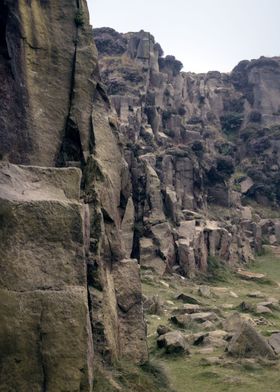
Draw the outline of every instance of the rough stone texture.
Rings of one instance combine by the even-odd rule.
[[[165,348],[166,353],[169,354],[189,354],[188,344],[187,343],[184,337],[181,332],[177,331],[172,331],[160,336],[157,340],[158,347],[161,348]]]
[[[148,359],[148,355],[144,321],[140,277],[140,268],[136,260],[124,260],[114,265],[113,273],[115,285],[116,299],[118,307],[119,323],[119,342],[121,353],[128,359],[142,363],[146,362]]]
[[[93,72],[96,67],[96,51],[91,37],[86,0],[72,0],[59,3],[51,0],[47,3],[16,1],[4,1],[3,9],[8,13],[5,19],[6,27],[6,38],[7,48],[6,61],[1,61],[1,97],[9,97],[10,103],[5,99],[1,99],[1,150],[0,155],[13,162],[53,166],[56,161],[85,161],[90,151],[92,140],[90,120],[92,107],[91,102],[95,88],[95,84],[92,78]],[[75,25],[75,19],[79,10],[83,15],[83,26]]]
[[[132,189],[129,170],[121,152],[119,135],[110,113],[110,104],[99,77],[96,48],[93,39],[85,0],[55,1],[25,1],[3,0],[0,5],[0,193],[1,276],[0,280],[2,325],[0,337],[1,364],[0,389],[24,391],[92,391],[93,365],[128,358],[137,363],[147,358],[139,272],[136,264],[129,269],[131,286],[122,287],[124,297],[133,288],[140,299],[133,308],[137,315],[134,320],[129,311],[121,315],[116,297],[120,286],[119,276],[114,279],[112,271],[118,269],[117,264],[131,253],[133,236]],[[134,350],[128,355],[124,331],[134,339]]]
[[[143,267],[153,268],[160,274],[175,271],[189,277],[199,272],[207,273],[210,257],[232,264],[249,261],[261,247],[262,231],[271,244],[280,242],[280,223],[244,209],[244,201],[252,200],[262,206],[278,207],[280,202],[279,157],[279,58],[255,60],[241,63],[228,75],[215,72],[198,75],[180,72],[183,65],[172,56],[163,57],[162,49],[148,32],[120,34],[111,29],[99,29],[94,32],[100,55],[101,73],[106,86],[100,80],[96,53],[85,0],[55,1],[25,1],[3,0],[0,5],[0,154],[1,166],[0,182],[1,196],[0,217],[1,229],[0,303],[3,326],[0,336],[1,366],[0,388],[24,391],[58,390],[90,391],[93,377],[93,348],[96,362],[112,363],[123,358],[139,363],[147,359],[139,267],[130,257],[137,259]],[[6,163],[40,165],[46,167],[18,166]],[[55,165],[72,169],[54,169]]]
[[[239,329],[233,337],[229,344],[227,348],[228,353],[234,356],[241,357],[260,357],[270,359],[275,359],[276,356],[272,348],[268,343],[249,323],[243,322]]]
[[[271,336],[268,340],[268,342],[273,349],[276,354],[279,355],[280,353],[280,333],[275,333],[271,335]]]
[[[254,60],[250,62],[242,62],[229,74],[214,72],[196,75],[192,73],[180,72],[182,64],[172,56],[163,57],[163,52],[151,34],[145,32],[122,34],[108,28],[94,29],[94,35],[99,53],[101,75],[106,86],[125,149],[128,166],[132,176],[136,228],[132,256],[137,258],[143,266],[152,268],[162,275],[164,268],[168,271],[173,269],[190,278],[197,272],[207,272],[209,257],[219,259],[231,265],[253,259],[254,253],[260,251],[262,234],[259,220],[251,209],[243,205],[252,199],[262,205],[269,205],[275,208],[279,203],[279,130],[280,118],[277,107],[280,103],[280,95],[277,89],[280,64],[279,58]],[[277,244],[278,225],[267,234],[270,243]],[[155,234],[158,224],[161,228],[161,236]],[[270,101],[270,87],[273,96]]]
[[[1,162],[0,171],[0,195],[1,245],[0,254],[1,326],[0,331],[1,362],[0,389],[25,391],[47,389],[60,391],[64,390],[66,377],[69,391],[82,390],[86,391],[91,389],[93,373],[93,355],[92,334],[88,309],[85,246],[86,237],[83,205],[79,201],[79,194],[81,175],[79,169],[46,169],[34,167],[21,167]]]
[[[128,200],[126,207],[124,216],[121,223],[122,237],[125,249],[125,254],[128,259],[131,255],[133,247],[134,229],[135,216],[134,211],[134,206],[133,201],[131,196]]]

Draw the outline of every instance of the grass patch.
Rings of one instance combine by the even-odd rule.
[[[148,296],[159,295],[165,304],[165,311],[159,318],[152,315],[146,315],[148,322],[148,342],[150,349],[150,356],[156,368],[141,369],[140,383],[143,387],[142,392],[168,391],[172,390],[176,392],[262,392],[267,389],[271,392],[278,392],[280,383],[280,363],[266,365],[259,362],[235,361],[226,355],[223,348],[214,348],[214,352],[202,354],[200,346],[191,346],[191,356],[182,356],[166,355],[164,350],[158,350],[156,342],[157,338],[156,329],[159,324],[168,325],[172,329],[181,330],[168,321],[174,311],[184,305],[174,298],[180,293],[196,297],[199,284],[204,283],[200,281],[181,280],[174,277],[166,277],[154,279],[152,285],[146,281],[143,285],[143,293]],[[280,298],[280,291],[276,287],[276,282],[280,282],[280,258],[268,251],[257,257],[255,262],[248,266],[249,271],[266,274],[267,278],[265,284],[255,281],[249,281],[241,279],[235,274],[232,269],[217,258],[209,258],[209,277],[203,277],[214,294],[211,298],[202,300],[215,309],[223,309],[221,314],[224,318],[233,313],[243,301],[251,303],[253,312],[245,312],[257,320],[263,318],[266,323],[255,326],[258,331],[267,336],[271,335],[271,331],[280,329],[280,312],[275,309],[272,314],[258,315],[254,313],[254,309],[258,303],[265,302],[267,298],[272,297]],[[208,357],[216,357],[223,358],[221,364],[209,364],[206,369],[202,360]],[[181,331],[186,334],[202,331],[200,325],[195,324]],[[148,377],[149,381],[153,380],[151,389],[141,381],[141,377]],[[252,298],[247,295],[259,291],[263,294],[263,298]],[[163,380],[161,374],[157,374],[158,363],[164,371]],[[160,279],[168,282],[170,287],[165,287],[160,283]],[[231,304],[232,308],[221,308],[226,304]],[[231,296],[230,291],[236,293],[238,297]],[[170,387],[166,381],[166,376],[170,382]],[[128,385],[123,391],[127,392]],[[134,379],[130,379],[131,384]]]
[[[221,260],[216,257],[212,256],[208,256],[208,272],[206,277],[205,277],[208,282],[213,282],[211,283],[220,282],[227,282],[232,279],[233,271],[229,268],[230,267]]]
[[[263,255],[257,257],[255,263],[254,261],[250,269],[252,271],[258,273],[266,274],[268,282],[269,282],[275,285],[275,281],[279,281],[280,283],[280,258],[275,255],[268,250],[265,250],[264,254],[261,254]]]
[[[94,380],[93,391],[98,392],[141,392],[145,391],[150,392],[174,392],[170,387],[168,378],[165,373],[164,367],[159,363],[154,362],[149,362],[138,367],[130,363],[122,361],[116,364],[114,368],[110,369],[96,369],[94,373]]]

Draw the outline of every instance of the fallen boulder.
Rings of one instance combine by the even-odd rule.
[[[238,269],[236,272],[237,276],[241,278],[246,280],[250,280],[259,282],[263,282],[267,281],[267,278],[265,274],[250,272],[252,271],[241,270],[243,269]]]
[[[274,352],[278,355],[280,354],[280,333],[273,333],[268,340],[269,345],[273,348]]]
[[[253,326],[245,322],[243,322],[238,330],[229,343],[226,350],[229,354],[235,357],[259,357],[266,358],[271,360],[276,359],[276,355],[272,348],[265,339],[265,338],[258,333]]]
[[[167,326],[165,325],[159,325],[157,328],[157,334],[160,336],[164,335],[172,330]]]
[[[179,294],[176,298],[178,300],[180,300],[185,303],[190,304],[200,305],[201,304],[199,300],[198,300],[194,297],[187,295],[183,293]]]
[[[178,331],[172,331],[160,336],[157,340],[157,344],[159,348],[165,348],[166,353],[171,354],[189,354],[189,350],[188,345],[182,333]]]

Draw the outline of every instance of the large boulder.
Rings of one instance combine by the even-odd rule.
[[[157,344],[159,348],[165,348],[166,353],[171,354],[189,354],[188,344],[187,343],[182,333],[178,331],[172,331],[160,336],[157,340]]]
[[[243,322],[238,330],[234,335],[227,348],[227,352],[231,355],[237,357],[259,357],[266,358],[272,360],[276,358],[275,353],[272,348],[265,339],[265,338],[260,335],[253,326],[245,322]]]
[[[273,333],[268,340],[268,342],[273,349],[276,354],[279,355],[280,353],[280,333]]]

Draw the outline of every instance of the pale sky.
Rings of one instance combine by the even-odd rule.
[[[184,70],[196,72],[206,72],[210,70],[217,70],[228,73],[240,60],[258,58],[262,55],[269,56],[280,56],[280,0],[88,0],[91,17],[91,22],[94,27],[111,27],[120,32],[137,31],[142,29],[151,33],[161,45],[165,55],[170,54],[175,55],[184,65]]]

